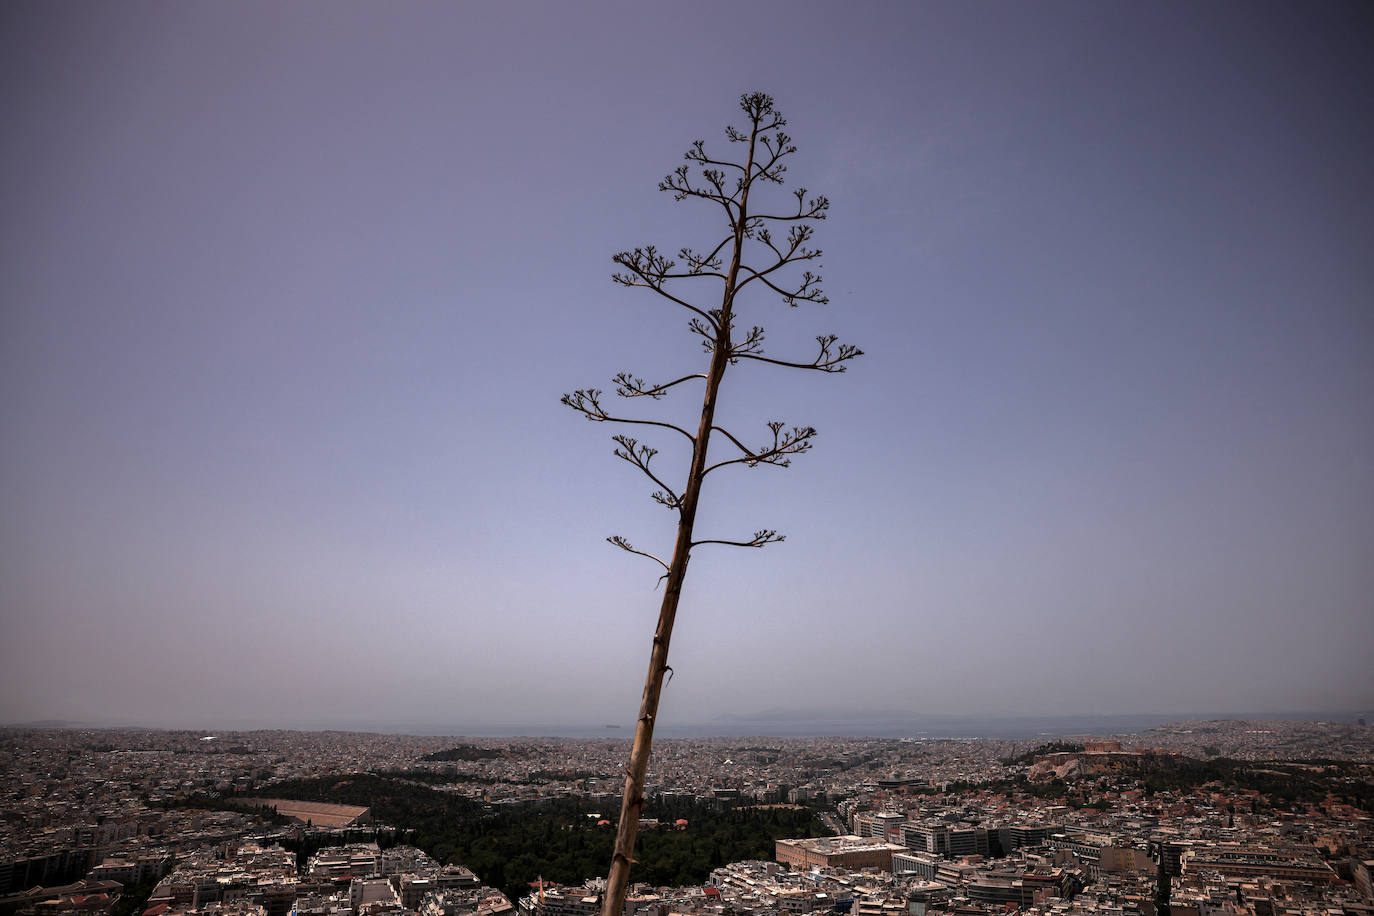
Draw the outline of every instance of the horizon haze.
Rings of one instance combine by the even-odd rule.
[[[1312,712],[1279,715],[1260,713],[999,716],[935,715],[893,710],[793,710],[773,709],[747,714],[721,714],[708,721],[664,723],[655,733],[661,738],[791,738],[866,737],[882,739],[1031,739],[1047,737],[1135,735],[1163,725],[1209,721],[1346,724],[1353,727],[1368,716],[1358,711]],[[37,729],[176,731],[241,733],[263,731],[336,732],[474,738],[505,738],[632,739],[634,732],[633,718],[620,723],[583,723],[565,721],[460,723],[412,721],[378,722],[340,719],[326,724],[275,722],[86,723],[49,720],[0,724],[0,728]]]

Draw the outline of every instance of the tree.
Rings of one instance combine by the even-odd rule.
[[[765,329],[757,324],[736,335],[739,294],[750,288],[779,296],[787,306],[829,302],[820,287],[821,275],[809,269],[787,269],[817,260],[822,252],[810,246],[815,222],[826,218],[830,202],[823,196],[808,197],[805,187],[793,191],[785,209],[755,208],[754,191],[782,184],[787,160],[796,150],[770,95],[754,93],[741,96],[740,105],[747,119],[746,129],[726,128],[727,141],[745,146],[744,163],[714,158],[698,140],[684,155],[685,161],[658,185],[677,201],[698,200],[722,208],[728,232],[710,249],[682,248],[673,260],[652,246],[616,253],[612,260],[622,268],[611,278],[620,285],[647,289],[689,313],[688,330],[699,337],[710,362],[705,371],[662,382],[649,382],[627,371],[614,376],[615,393],[622,398],[660,400],[684,382],[704,382],[704,395],[696,433],[668,421],[622,416],[603,406],[600,389],[581,389],[561,399],[591,421],[638,425],[669,430],[685,439],[690,450],[688,477],[679,491],[668,485],[650,463],[659,451],[624,434],[614,435],[615,456],[637,467],[657,488],[651,497],[678,515],[673,555],[667,562],[616,534],[607,539],[612,545],[659,563],[666,581],[626,777],[622,805],[602,916],[619,916],[622,910],[640,815],[645,801],[642,794],[662,685],[668,673],[668,648],[691,550],[704,544],[756,548],[785,540],[776,530],[759,529],[751,537],[694,539],[694,526],[704,478],[712,472],[729,467],[789,466],[791,457],[811,449],[815,428],[768,422],[771,438],[752,448],[715,422],[718,393],[727,368],[745,360],[794,369],[838,373],[863,352],[830,334],[817,337],[818,351],[809,361],[780,359],[764,354]],[[725,441],[730,456],[708,464],[708,447],[715,433]],[[696,291],[705,287],[719,293],[719,306],[697,304]]]

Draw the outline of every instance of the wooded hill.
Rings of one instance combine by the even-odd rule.
[[[376,821],[408,830],[407,840],[441,861],[469,866],[485,884],[500,889],[515,902],[537,878],[578,886],[586,879],[606,875],[615,829],[597,822],[614,820],[615,813],[592,807],[586,800],[575,798],[553,799],[516,808],[482,803],[402,779],[366,774],[351,774],[275,783],[269,787],[273,795],[295,799],[370,806]],[[828,834],[813,809],[785,807],[718,807],[709,803],[683,802],[663,803],[650,799],[644,816],[661,820],[661,827],[640,831],[632,880],[658,885],[685,886],[704,882],[713,868],[736,860],[773,858],[776,839]],[[673,826],[679,818],[689,821],[684,831]]]

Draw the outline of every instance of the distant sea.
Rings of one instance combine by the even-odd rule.
[[[845,714],[775,710],[751,715],[724,715],[705,722],[682,724],[663,722],[655,730],[655,736],[683,738],[729,737],[860,737],[931,739],[943,738],[978,738],[1018,740],[1069,736],[1135,734],[1172,722],[1217,719],[1311,721],[1355,724],[1358,713],[1272,713],[1076,715],[1015,717],[934,715],[876,712]],[[423,735],[461,735],[475,737],[506,737],[633,738],[633,722],[617,725],[534,724],[492,725],[375,724],[360,730]]]

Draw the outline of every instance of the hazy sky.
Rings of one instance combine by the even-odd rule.
[[[700,370],[700,349],[678,312],[608,282],[615,250],[714,245],[720,219],[654,189],[695,138],[720,153],[742,91],[773,93],[800,148],[787,177],[834,202],[818,232],[830,305],[794,309],[753,297],[742,320],[767,326],[772,354],[831,330],[868,351],[844,377],[740,366],[725,378],[723,417],[756,441],[770,418],[818,426],[818,446],[791,467],[712,475],[697,530],[724,538],[776,527],[789,539],[764,551],[698,550],[685,588],[661,722],[701,722],[731,711],[870,708],[979,715],[1369,709],[1374,703],[1374,22],[1367,3],[44,3],[0,10],[0,475],[0,722],[48,718],[193,726],[344,726],[362,723],[631,722],[637,707],[658,599],[654,566],[604,543],[615,532],[650,550],[670,551],[673,521],[633,469],[611,457],[611,433],[559,405],[559,395],[628,370],[659,380]],[[656,406],[680,418],[699,411],[698,390]],[[673,439],[647,436],[672,464]]]

